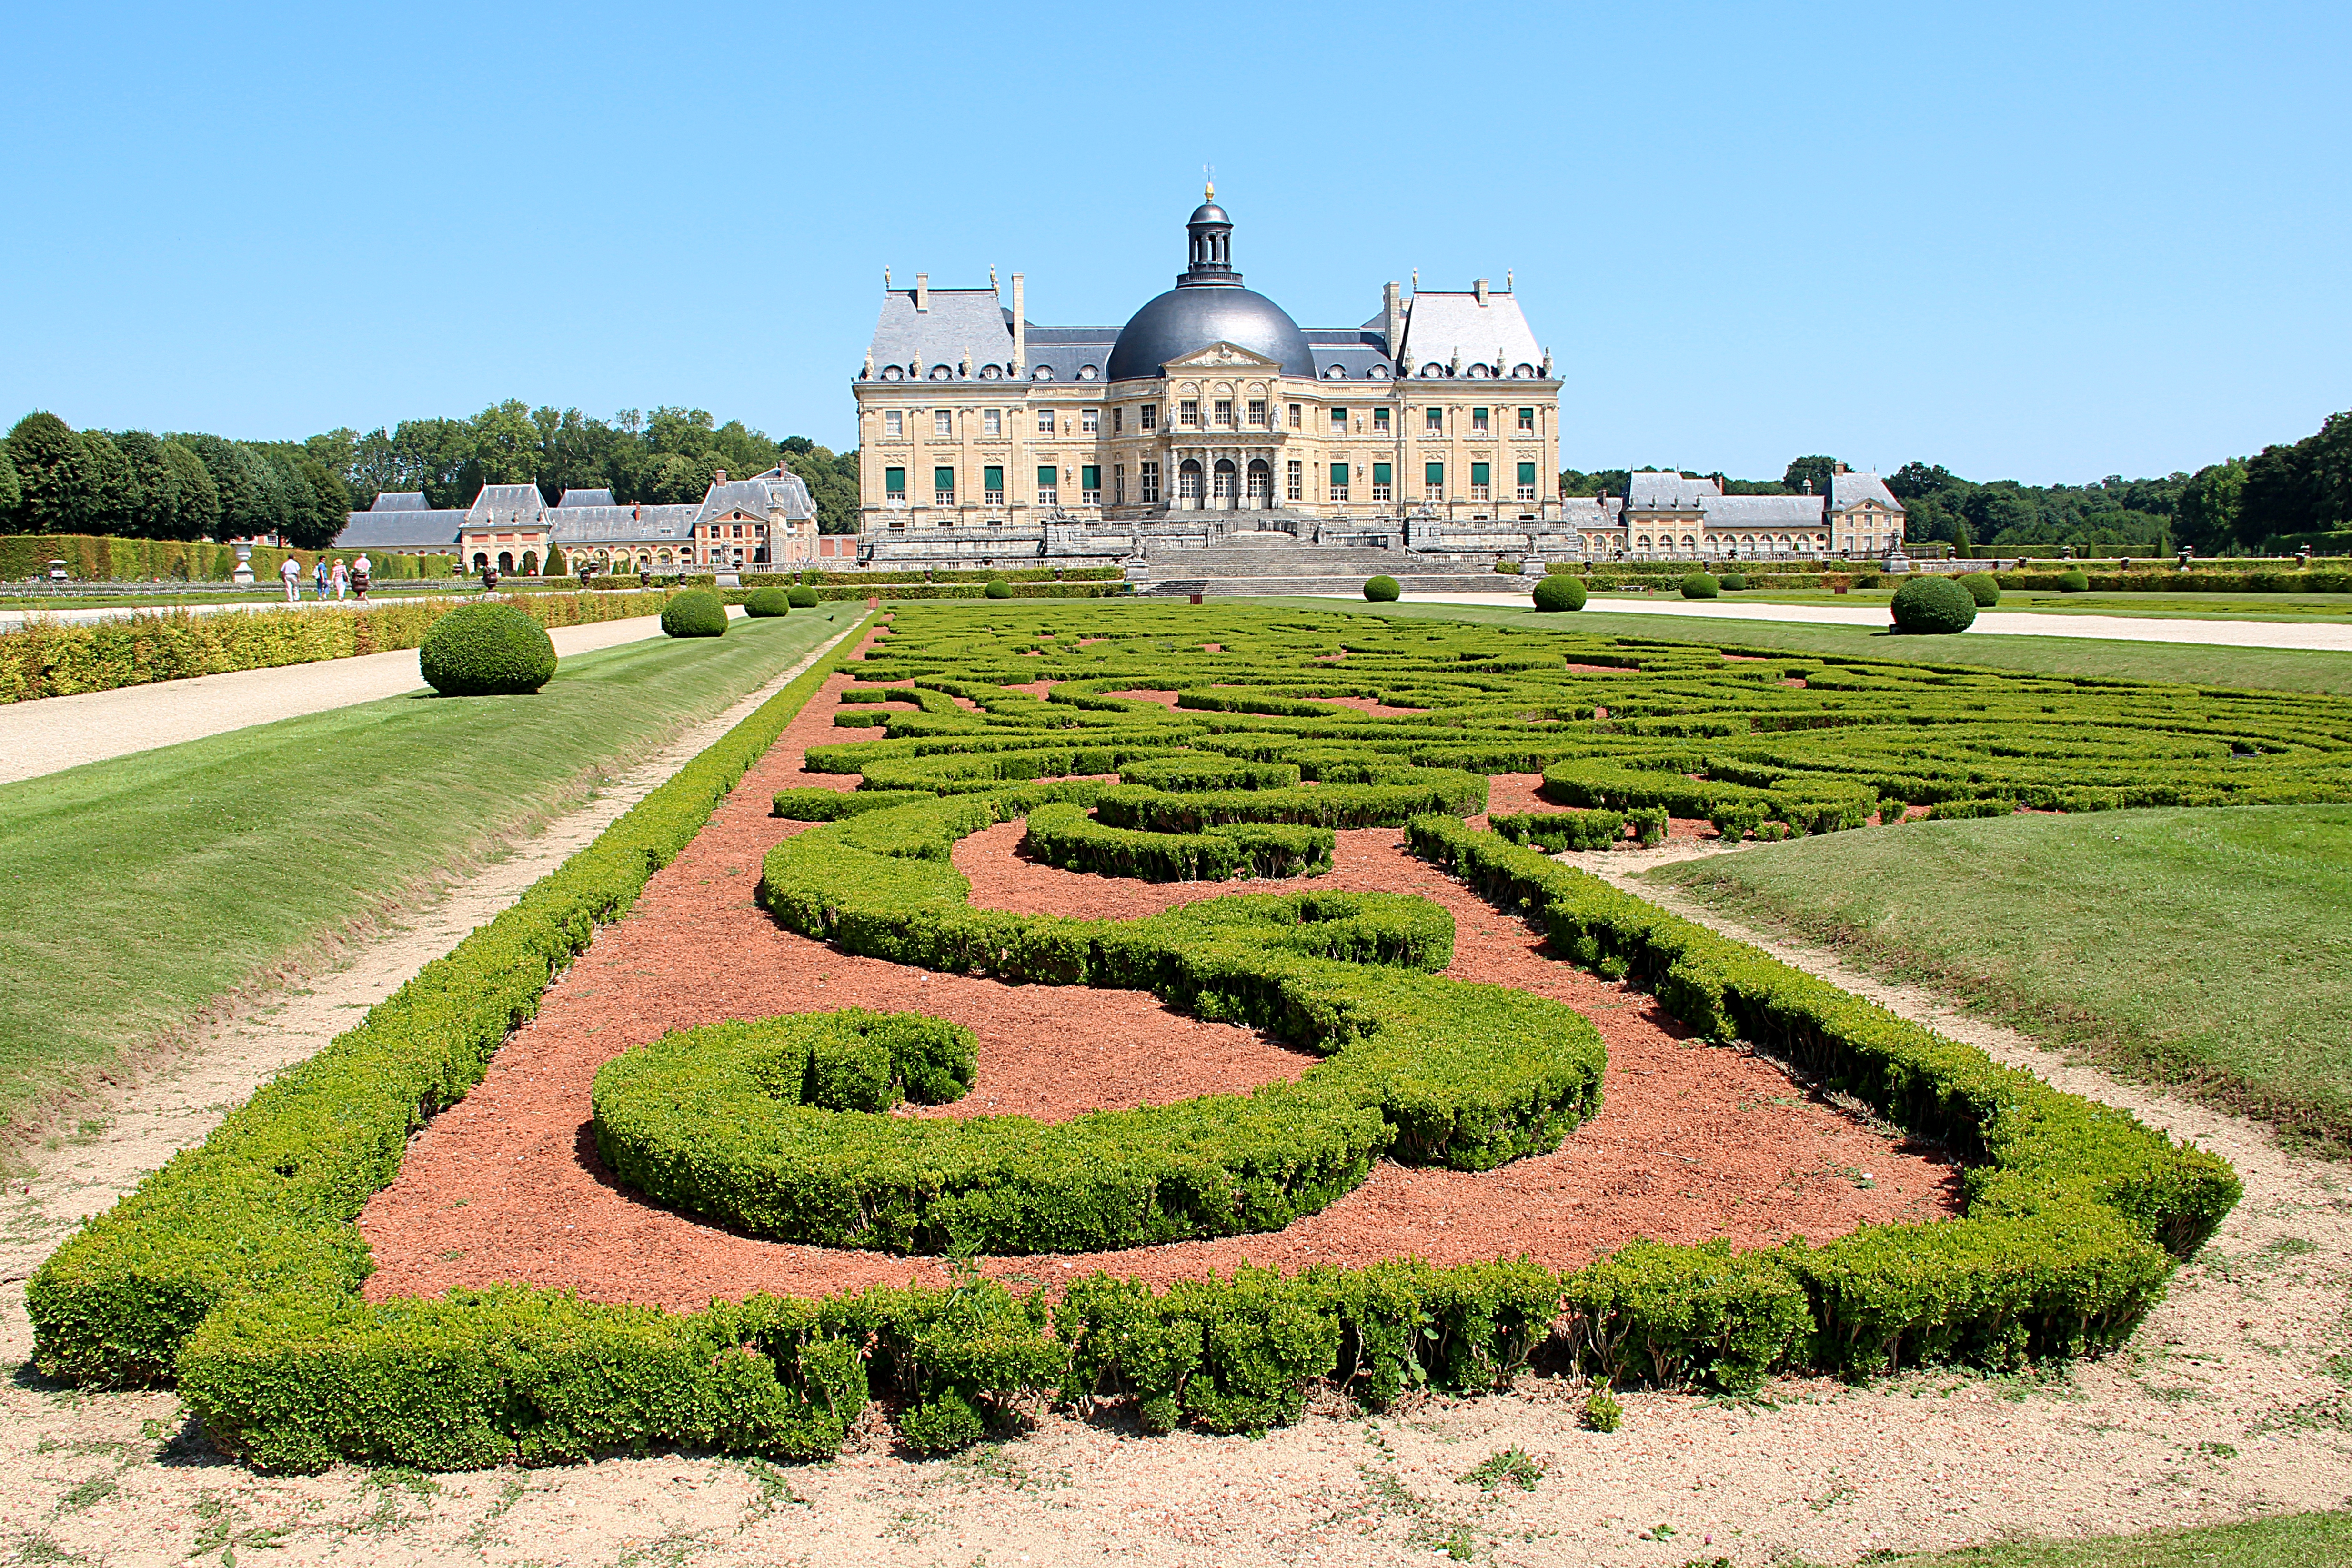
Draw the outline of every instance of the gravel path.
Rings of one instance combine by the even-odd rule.
[[[2352,626],[2320,624],[2140,617],[1987,610],[1979,613],[1969,635],[2034,636],[2325,651],[2352,651]],[[1890,621],[1884,606],[1814,606],[1594,596],[1587,605],[1591,611],[1727,620],[1836,625],[1885,628]],[[1530,603],[1527,592],[1404,595],[1403,602],[1525,608]]]
[[[349,1564],[599,1563],[919,1564],[1430,1564],[1454,1542],[1493,1563],[1668,1568],[1720,1555],[1748,1568],[1801,1554],[1823,1563],[2028,1535],[2079,1536],[2346,1504],[2352,1484],[2352,1405],[2344,1305],[2352,1285],[2352,1169],[2285,1153],[2263,1127],[2069,1065],[1916,991],[1878,986],[1822,952],[1768,942],[1780,956],[2073,1089],[2198,1139],[2238,1165],[2247,1197],[2123,1353],[2047,1382],[1930,1372],[1861,1387],[1785,1380],[1746,1403],[1632,1393],[1621,1433],[1579,1430],[1580,1385],[1530,1377],[1509,1397],[1421,1403],[1373,1420],[1328,1407],[1265,1437],[1138,1436],[1129,1427],[1048,1414],[1026,1439],[942,1462],[907,1462],[869,1423],[837,1463],[793,1468],[670,1453],[537,1472],[511,1468],[428,1478],[341,1468],[314,1478],[258,1478],[209,1452],[170,1393],[79,1393],[22,1372],[0,1383],[0,1558],[132,1563],[237,1561]],[[173,1072],[129,1088],[90,1138],[41,1154],[37,1175],[8,1183],[0,1244],[0,1360],[26,1354],[21,1279],[76,1215],[104,1206],[173,1149],[194,1141],[278,1063],[299,1058],[568,850],[552,834],[461,891],[428,931],[393,932],[278,1016],[226,1028]],[[1544,1469],[1532,1490],[1484,1490],[1463,1479],[1487,1458],[1516,1447]],[[636,775],[631,792],[656,783],[732,714]],[[1599,861],[1612,879],[1699,844]]]
[[[404,694],[423,689],[415,650],[408,649],[194,678],[0,705],[0,784],[39,776],[74,766],[259,724]],[[658,616],[649,616],[551,629],[551,635],[560,658],[660,636]],[[743,609],[735,605],[730,616],[741,619]]]

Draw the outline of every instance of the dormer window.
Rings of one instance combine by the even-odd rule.
[[[1032,380],[1038,382],[1053,382],[1055,378],[1051,366],[1045,364],[1038,364],[1033,368]]]

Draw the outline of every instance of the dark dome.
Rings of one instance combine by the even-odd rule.
[[[1111,353],[1106,374],[1112,381],[1159,376],[1169,361],[1223,341],[1279,361],[1284,374],[1310,378],[1315,373],[1312,353],[1300,329],[1283,309],[1259,293],[1237,286],[1190,285],[1171,289],[1145,304],[1122,329]]]
[[[1230,219],[1223,210],[1213,202],[1206,202],[1194,211],[1188,221],[1188,226],[1210,223],[1230,225]]]

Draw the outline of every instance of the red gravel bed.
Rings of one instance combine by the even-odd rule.
[[[616,1186],[595,1156],[588,1096],[594,1069],[616,1053],[671,1030],[723,1019],[851,1005],[919,1009],[966,1023],[981,1037],[977,1083],[958,1105],[909,1113],[1019,1112],[1048,1120],[1295,1078],[1309,1059],[1255,1032],[1184,1017],[1141,993],[1005,985],[848,956],[780,929],[751,900],[764,852],[804,826],[767,816],[770,795],[798,784],[846,790],[855,777],[802,773],[802,748],[835,742],[836,676],[680,856],[551,989],[539,1016],[498,1054],[481,1087],[416,1135],[394,1184],[369,1203],[359,1222],[378,1264],[366,1293],[376,1300],[520,1279],[604,1300],[688,1309],[758,1290],[808,1293],[946,1276],[937,1261],[752,1240],[656,1206]],[[1460,924],[1452,974],[1553,996],[1589,1016],[1610,1044],[1603,1110],[1556,1152],[1479,1175],[1381,1164],[1357,1192],[1279,1233],[1078,1258],[990,1260],[991,1270],[1047,1279],[1099,1267],[1160,1281],[1255,1262],[1290,1268],[1416,1254],[1442,1263],[1520,1254],[1565,1267],[1639,1234],[1683,1242],[1726,1235],[1744,1246],[1836,1236],[1865,1223],[1933,1217],[1957,1210],[1957,1170],[1920,1152],[1906,1150],[1793,1086],[1768,1061],[1694,1042],[1646,996],[1541,955],[1538,938],[1402,850],[1394,829],[1341,831],[1335,870],[1309,886],[1414,891],[1446,905]],[[1061,871],[1021,859],[1017,823],[967,838],[955,854],[979,905],[1104,918],[1129,918],[1199,898],[1297,887],[1297,883],[1150,884]],[[1497,780],[1497,804],[1530,777]]]

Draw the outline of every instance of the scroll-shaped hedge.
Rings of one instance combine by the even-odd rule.
[[[1317,893],[1223,897],[1133,921],[1094,921],[974,910],[948,855],[956,838],[1037,806],[1055,792],[1099,785],[1073,784],[957,795],[809,829],[769,854],[759,897],[785,926],[860,953],[939,970],[1023,982],[1148,990],[1205,1018],[1253,1025],[1326,1058],[1297,1081],[1133,1112],[1105,1113],[1053,1129],[922,1125],[893,1194],[929,1187],[852,1222],[829,1188],[810,1185],[802,1224],[866,1247],[969,1244],[997,1252],[1092,1249],[1278,1226],[1353,1188],[1377,1155],[1477,1171],[1552,1148],[1597,1109],[1605,1052],[1596,1030],[1570,1008],[1504,987],[1436,978],[1452,952],[1452,917],[1429,900],[1397,894]],[[963,1164],[919,1163],[916,1144],[953,1139]]]
[[[1198,834],[1145,832],[1103,825],[1075,804],[1043,805],[1029,814],[1023,849],[1045,863],[1067,869],[1157,881],[1227,879],[1241,876],[1286,878],[1323,873],[1331,868],[1337,838],[1330,828],[1274,825],[1242,825],[1210,827]]]

